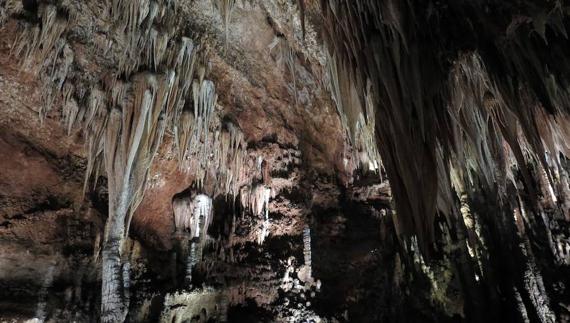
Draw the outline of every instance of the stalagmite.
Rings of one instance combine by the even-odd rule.
[[[306,273],[305,273],[308,279],[308,280],[312,280],[312,271],[311,250],[311,231],[309,226],[306,226],[303,231],[303,248],[304,260],[304,264],[306,267]]]
[[[228,322],[228,314],[229,304],[229,300],[227,296],[223,295],[221,301],[220,300],[219,313],[219,321],[222,322]]]
[[[35,320],[39,323],[43,323],[48,315],[47,311],[48,293],[48,289],[52,287],[54,276],[55,269],[55,265],[50,265],[47,269],[42,283],[41,288],[37,296],[38,298],[38,302],[37,307],[35,313]]]
[[[130,277],[130,271],[131,269],[129,260],[125,260],[122,265],[122,269],[123,285],[122,287],[123,291],[124,304],[130,304],[130,288],[131,284]]]
[[[262,243],[266,240],[265,239],[269,234],[268,229],[269,231],[269,221],[268,210],[267,208],[264,214],[264,220],[263,222],[261,231],[259,235],[258,242],[260,244],[264,244]]]
[[[191,285],[192,281],[192,271],[194,267],[194,266],[197,262],[197,252],[196,247],[197,249],[196,242],[191,240],[190,245],[190,252],[189,252],[186,264],[186,275],[185,280],[187,285]]]
[[[272,181],[271,172],[271,167],[267,160],[263,160],[260,165],[262,177],[263,184],[267,186],[270,186]]]

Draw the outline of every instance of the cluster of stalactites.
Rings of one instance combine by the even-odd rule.
[[[393,0],[379,2],[371,0],[330,0],[321,2],[325,40],[333,53],[328,73],[331,93],[345,118],[344,124],[352,134],[360,113],[368,88],[372,90],[374,114],[363,113],[367,122],[376,119],[375,129],[383,164],[389,176],[398,212],[397,219],[404,234],[418,234],[419,246],[425,251],[434,239],[433,221],[437,212],[456,213],[452,195],[453,186],[485,186],[490,193],[498,187],[504,197],[506,187],[513,182],[513,166],[515,166],[531,199],[537,200],[532,183],[533,172],[526,165],[531,163],[543,168],[550,186],[563,181],[559,164],[560,153],[567,154],[569,91],[565,85],[568,66],[560,63],[561,71],[548,68],[557,57],[566,57],[568,46],[564,22],[568,12],[551,2],[539,8],[546,16],[527,18],[535,24],[512,22],[507,31],[508,40],[504,41],[493,32],[480,37],[496,47],[497,51],[485,51],[485,60],[474,54],[451,53],[451,57],[441,59],[448,50],[437,47],[451,39],[445,27],[437,25],[440,20],[426,19],[420,12],[426,8],[420,4],[400,3]],[[480,4],[467,2],[452,9],[472,14],[485,26],[494,24],[486,21]],[[545,39],[545,26],[552,29],[548,42],[539,44],[528,31],[531,25]],[[494,64],[493,73],[488,73],[482,63],[487,59]],[[445,59],[460,58],[450,70]],[[466,32],[473,32],[474,27],[465,25]],[[492,4],[502,8],[502,3],[498,1]],[[376,37],[368,36],[373,29]]]
[[[44,82],[46,103],[40,112],[42,119],[49,111],[52,103],[59,94],[62,100],[62,120],[69,135],[82,126],[86,140],[88,160],[85,188],[109,167],[117,168],[111,160],[104,166],[104,152],[123,154],[138,147],[108,147],[118,143],[105,137],[106,132],[113,131],[118,135],[136,130],[116,121],[116,129],[110,130],[112,115],[128,116],[142,111],[141,116],[152,110],[148,124],[141,130],[155,143],[148,147],[150,155],[154,156],[165,132],[171,132],[174,138],[181,167],[194,174],[198,186],[202,186],[207,176],[211,176],[216,181],[215,194],[227,194],[237,196],[243,177],[247,146],[239,128],[229,121],[221,125],[216,111],[217,96],[214,84],[205,78],[208,66],[205,51],[188,37],[174,38],[178,26],[173,23],[176,12],[175,3],[170,1],[150,1],[114,0],[109,7],[110,17],[118,24],[117,37],[110,41],[110,47],[99,49],[106,52],[114,49],[119,60],[117,71],[104,80],[103,87],[95,84],[85,95],[84,90],[77,90],[72,82],[66,82],[74,60],[73,50],[63,36],[69,18],[59,12],[55,5],[40,5],[38,14],[43,24],[36,26],[27,26],[16,39],[13,54],[22,57],[23,67],[38,72],[48,71],[49,79]],[[130,189],[128,206],[137,206],[144,191],[139,183]],[[125,82],[115,79],[114,75],[126,74],[134,82]],[[136,177],[144,184],[146,173],[136,172]],[[134,72],[142,66],[148,69],[144,72]],[[131,141],[119,143],[129,145]],[[118,191],[122,188],[117,186],[114,190]],[[162,26],[159,31],[157,24]]]
[[[457,182],[459,176],[454,176],[453,184],[458,193],[465,190],[465,184],[469,186],[474,184],[473,174],[479,174],[488,188],[496,182],[504,193],[505,180],[514,181],[512,166],[516,165],[512,150],[501,134],[500,125],[506,122],[510,123],[511,133],[515,137],[520,134],[516,120],[512,115],[504,116],[509,110],[499,109],[499,103],[502,99],[490,79],[480,58],[477,54],[466,54],[457,61],[450,75],[449,85],[450,89],[450,100],[449,109],[452,116],[454,136],[456,140],[456,154],[453,159],[456,171],[463,175],[468,182],[464,184]]]
[[[162,63],[168,59],[167,54],[168,43],[175,32],[176,14],[177,10],[175,1],[163,0],[156,1],[148,0],[137,1],[133,0],[113,0],[110,9],[111,18],[117,23],[116,35],[118,44],[122,52],[119,58],[119,72],[129,75],[138,69],[142,63],[154,71],[157,71]],[[159,23],[162,27],[160,32],[154,25]],[[110,48],[114,45],[110,43]]]
[[[217,165],[219,186],[218,190],[235,197],[239,194],[239,186],[242,180],[246,177],[244,164],[245,164],[247,149],[243,134],[239,128],[231,122],[227,122],[221,131],[216,132],[216,146],[215,160]]]
[[[206,72],[205,55],[193,41],[186,37],[175,38],[177,31],[175,1],[155,1],[113,0],[109,9],[112,18],[119,28],[113,29],[114,35],[107,48],[100,48],[102,53],[113,52],[118,60],[117,69],[111,74],[131,76],[138,73],[143,65],[148,72],[155,73],[157,78],[163,77],[167,79],[168,85],[161,94],[167,102],[166,119],[173,124],[179,123],[182,111],[189,97],[195,76],[201,86]],[[42,24],[34,25],[25,25],[22,31],[15,39],[12,54],[21,58],[23,68],[40,75],[44,85],[42,93],[45,103],[39,112],[42,120],[50,110],[57,97],[62,97],[63,105],[62,118],[70,134],[74,126],[82,121],[81,117],[83,113],[75,98],[83,99],[84,91],[76,93],[73,85],[65,82],[71,69],[74,59],[73,49],[63,36],[68,25],[71,14],[66,14],[55,5],[39,4],[38,15]],[[107,81],[107,87],[112,89],[115,81]],[[160,31],[155,25],[161,24]]]
[[[212,199],[208,196],[203,194],[199,194],[194,197],[188,196],[177,197],[173,201],[173,208],[176,231],[179,233],[188,232],[190,236],[181,243],[188,243],[190,248],[186,258],[186,280],[187,284],[192,284],[192,271],[195,265],[201,258],[203,247],[207,241],[208,233],[208,229],[213,219],[213,208]]]
[[[186,110],[182,112],[180,132],[175,131],[175,135],[177,139],[180,166],[195,173],[198,184],[202,186],[207,170],[207,166],[212,149],[212,139],[211,130],[213,126],[217,96],[214,84],[209,81],[198,82],[196,81],[192,84],[193,102],[193,111]],[[185,166],[188,162],[192,166]]]
[[[452,116],[452,125],[455,147],[451,160],[450,179],[457,193],[461,194],[480,181],[490,188],[497,186],[501,199],[505,198],[507,184],[517,187],[514,170],[520,170],[526,188],[532,193],[533,182],[531,176],[535,177],[540,189],[543,202],[552,207],[557,203],[557,195],[568,201],[567,175],[561,164],[560,156],[568,154],[570,132],[568,132],[569,118],[563,114],[556,116],[546,113],[537,101],[527,97],[528,112],[515,113],[508,105],[498,88],[491,79],[478,53],[464,54],[455,64],[451,72],[449,81],[450,93],[449,111]],[[527,114],[537,125],[538,134],[524,129],[524,122],[520,117],[520,113]],[[528,168],[528,164],[536,165],[534,173]],[[445,159],[441,158],[442,164]]]
[[[38,73],[55,61],[63,49],[65,43],[61,41],[61,37],[68,24],[67,18],[59,14],[56,6],[48,4],[47,5],[41,4],[38,9],[38,17],[41,21],[41,25],[29,26],[15,39],[13,53],[16,57],[21,57],[24,69],[30,69],[33,73]]]
[[[276,62],[282,69],[286,68],[289,73],[291,78],[293,82],[293,92],[295,99],[295,103],[298,103],[297,89],[296,80],[296,54],[288,39],[281,35],[275,37],[271,44],[268,46],[270,53],[274,53]]]
[[[271,189],[262,184],[256,184],[253,188],[246,186],[242,187],[240,193],[240,201],[241,205],[244,210],[250,210],[254,216],[262,216],[263,218],[259,231],[258,238],[258,243],[261,245],[269,234],[269,203],[271,196]]]
[[[222,22],[225,29],[226,44],[227,46],[229,31],[229,27],[231,20],[232,13],[234,9],[236,4],[236,0],[212,0],[213,7],[218,11],[222,19]]]
[[[214,194],[237,196],[239,192],[239,187],[246,177],[244,165],[247,157],[247,145],[240,129],[232,122],[219,123],[214,110],[216,102],[216,96],[213,83],[205,80],[200,88],[195,82],[194,113],[184,111],[181,120],[182,128],[175,131],[180,160],[180,165],[182,169],[193,174],[198,187],[202,187],[207,177],[215,178]]]
[[[134,76],[135,84],[126,83],[116,80],[107,85],[108,90],[104,91],[97,88],[92,89],[86,107],[78,107],[72,96],[66,92],[64,107],[64,119],[68,122],[65,127],[72,129],[83,120],[84,130],[88,139],[88,157],[87,180],[92,177],[94,171],[96,176],[99,171],[98,167],[104,142],[101,135],[107,123],[108,112],[106,105],[120,109],[131,108],[135,110],[142,108],[146,104],[151,104],[153,111],[153,125],[159,128],[149,129],[151,135],[156,135],[157,144],[152,145],[150,153],[155,156],[164,133],[171,129],[179,150],[192,150],[187,146],[192,143],[195,151],[200,151],[202,156],[207,156],[207,144],[213,117],[216,98],[213,83],[203,79],[205,71],[200,66],[195,80],[195,64],[198,55],[197,48],[189,38],[183,37],[171,54],[167,64],[170,68],[163,73],[143,72]],[[193,102],[194,107],[192,111],[184,110],[188,102]],[[145,86],[150,92],[150,98],[145,98]],[[130,95],[135,96],[132,105],[128,99]]]
[[[180,232],[189,231],[192,238],[197,238],[206,236],[209,227],[213,218],[213,214],[212,199],[206,195],[200,194],[192,198],[188,196],[173,199],[173,206],[176,230]]]
[[[325,82],[330,92],[340,117],[342,125],[347,132],[353,147],[353,159],[359,161],[359,164],[364,170],[377,172],[381,175],[382,162],[378,149],[376,141],[376,137],[374,104],[372,96],[373,94],[369,85],[365,93],[365,97],[361,100],[355,84],[350,78],[345,76],[349,73],[347,67],[338,60],[335,55],[327,55],[327,67],[325,77]]]
[[[560,156],[566,155],[565,129],[559,127],[567,117],[556,118],[549,114],[535,101],[528,107],[534,121],[542,125],[539,140],[534,140],[529,132],[524,130],[520,115],[510,108],[498,87],[492,80],[478,53],[469,53],[461,56],[454,64],[449,77],[449,100],[448,110],[451,116],[451,126],[454,146],[449,159],[445,157],[442,145],[436,146],[438,182],[438,209],[447,215],[456,214],[465,226],[466,236],[453,243],[446,225],[440,225],[442,236],[441,243],[447,248],[463,248],[475,264],[475,282],[487,277],[487,268],[483,265],[484,259],[489,253],[486,238],[482,232],[480,216],[471,210],[470,201],[479,189],[498,192],[498,209],[504,209],[508,219],[512,221],[522,242],[519,246],[520,250],[527,257],[523,271],[525,285],[523,290],[532,296],[532,304],[542,322],[554,322],[554,315],[550,307],[541,274],[536,264],[527,230],[534,230],[531,223],[538,221],[544,222],[549,243],[557,262],[564,263],[564,256],[555,237],[550,232],[557,219],[568,215],[565,201],[569,201],[567,175],[565,170],[560,164]],[[432,283],[433,295],[440,297],[439,301],[445,301],[443,286],[445,275],[438,274],[442,263],[427,263],[419,250],[417,236],[412,236],[410,248],[416,264]],[[535,196],[528,195],[536,185],[539,191]],[[519,298],[522,291],[515,288],[514,295]],[[526,313],[527,309],[521,301],[521,313]],[[544,208],[552,212],[554,216],[546,216]],[[560,207],[556,204],[562,199]],[[444,257],[445,263],[450,260]]]
[[[454,145],[449,160],[444,156],[442,147],[438,145],[438,177],[440,178],[438,196],[438,209],[449,215],[454,211],[454,203],[449,183],[461,200],[477,186],[482,185],[486,190],[498,192],[498,200],[512,210],[519,234],[525,235],[525,224],[530,222],[528,211],[543,213],[542,208],[557,209],[557,205],[560,201],[560,211],[568,218],[570,197],[568,187],[567,174],[561,163],[561,156],[568,156],[569,150],[568,116],[562,112],[556,115],[548,114],[528,88],[519,88],[520,102],[524,106],[512,108],[512,99],[509,93],[505,95],[493,80],[478,53],[474,52],[461,55],[451,69],[448,86],[450,98],[448,108],[451,117],[451,127]],[[516,197],[508,197],[509,187],[515,188]],[[462,202],[461,212],[454,212],[463,214],[468,205]],[[530,196],[530,203],[525,202],[524,194]],[[539,203],[541,208],[535,209]]]
[[[59,93],[61,93],[68,73],[74,60],[74,55],[69,45],[62,36],[68,24],[68,18],[64,15],[59,13],[55,5],[45,4],[40,4],[38,10],[38,17],[41,21],[41,25],[25,26],[23,30],[15,39],[12,51],[12,55],[21,59],[22,68],[35,74],[40,76],[43,81],[42,97],[44,102],[39,111],[40,121],[43,121],[47,113],[50,111],[55,99]]]

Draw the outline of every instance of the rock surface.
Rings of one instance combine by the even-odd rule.
[[[152,4],[158,4],[167,19],[149,22],[159,32],[173,32],[166,48],[173,51],[180,37],[189,37],[201,45],[206,59],[203,76],[215,84],[217,101],[211,134],[222,133],[227,122],[237,125],[245,143],[243,172],[235,175],[241,194],[220,193],[215,170],[207,169],[202,186],[197,183],[198,173],[179,163],[175,131],[168,130],[149,170],[144,196],[136,209],[120,257],[129,264],[129,303],[126,320],[130,322],[208,322],[479,322],[496,318],[520,322],[568,322],[570,318],[570,226],[561,206],[540,198],[542,213],[525,213],[523,201],[518,213],[487,204],[482,191],[480,200],[471,201],[472,213],[455,222],[437,216],[435,252],[429,259],[420,253],[417,240],[402,240],[398,227],[390,187],[381,168],[375,171],[350,140],[325,81],[327,52],[321,40],[317,1],[306,1],[306,36],[302,32],[296,1],[237,1],[226,33],[223,16],[209,1],[145,1],[148,11],[139,14],[146,19]],[[115,80],[134,84],[135,75],[156,72],[144,58],[129,55],[129,31],[113,18],[112,4],[140,1],[0,1],[0,321],[97,322],[100,318],[102,249],[109,199],[104,168],[83,189],[89,161],[89,139],[80,122],[65,124],[68,87],[77,105],[87,110],[94,89],[112,90]],[[31,56],[32,66],[25,66],[15,52],[18,45],[31,42],[24,30],[51,29],[43,15],[50,5],[65,23],[64,32],[56,35],[74,57],[68,67],[64,50],[49,49],[45,39],[41,47],[55,58]],[[206,233],[196,238],[175,226],[173,200],[181,196],[194,196],[201,193],[213,197],[213,219]],[[255,187],[267,188],[268,203],[256,201]],[[139,61],[132,72],[119,69],[125,58]],[[304,228],[310,228],[310,252],[306,250],[303,237]],[[510,282],[511,272],[521,272],[520,281]],[[311,254],[312,264],[305,264],[306,254]]]

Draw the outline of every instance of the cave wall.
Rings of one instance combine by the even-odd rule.
[[[173,50],[184,36],[202,46],[205,58],[203,78],[214,82],[217,96],[212,133],[222,133],[227,122],[235,124],[243,135],[244,166],[238,182],[240,194],[219,193],[217,171],[206,168],[202,186],[196,183],[200,173],[180,166],[174,131],[168,130],[150,168],[144,196],[136,208],[121,258],[129,264],[129,305],[126,311],[126,322],[207,320],[237,322],[470,322],[493,321],[530,322],[568,322],[570,297],[566,286],[570,263],[569,229],[564,189],[556,190],[556,204],[545,194],[540,196],[540,213],[526,207],[532,202],[520,200],[518,210],[506,209],[485,191],[476,189],[453,197],[462,210],[452,221],[441,214],[434,219],[435,240],[430,258],[421,253],[417,239],[401,237],[389,183],[382,168],[370,167],[370,156],[349,135],[326,83],[327,53],[321,42],[319,13],[314,1],[306,1],[305,34],[295,1],[238,2],[233,10],[226,30],[223,2],[197,1],[151,1],[167,19],[150,21],[152,28],[171,37],[166,51]],[[128,14],[113,12],[113,5],[140,4],[136,1],[0,1],[0,229],[0,319],[8,321],[58,321],[98,322],[101,314],[101,274],[104,227],[109,215],[108,181],[103,168],[84,185],[89,161],[89,134],[82,126],[89,112],[70,124],[68,108],[72,98],[79,110],[89,111],[92,93],[102,90],[112,92],[114,81],[136,84],[138,75],[162,72],[147,61],[145,51],[130,52],[129,38],[135,33],[121,24]],[[212,222],[197,240],[176,226],[173,203],[176,198],[192,198],[201,193],[212,197]],[[259,213],[250,198],[256,187],[271,189],[269,199]],[[513,200],[525,195],[527,187],[511,185],[509,195]],[[201,247],[188,277],[192,243]],[[46,18],[47,7],[54,10],[56,21]],[[540,178],[540,168],[530,165],[534,178]],[[311,264],[307,264],[307,234],[309,238]],[[37,44],[26,52],[18,49],[24,44]],[[546,186],[536,181],[537,192]]]

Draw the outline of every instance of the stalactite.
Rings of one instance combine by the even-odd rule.
[[[544,167],[539,163],[537,171],[537,175],[543,199],[544,206],[550,209],[554,208],[557,202],[557,199],[547,173]]]
[[[559,189],[562,200],[562,210],[564,217],[567,222],[570,222],[570,184],[568,179],[569,177],[567,172],[561,167],[560,174],[560,178]]]
[[[99,89],[93,88],[88,99],[88,105],[84,123],[84,133],[87,140],[87,165],[85,173],[84,190],[86,194],[89,182],[92,179],[97,180],[99,169],[101,166],[101,162],[103,151],[105,129],[107,125],[108,112],[105,107],[106,103],[105,94]]]
[[[61,91],[73,60],[73,53],[69,46],[64,40],[62,36],[68,24],[67,19],[58,13],[56,5],[41,5],[38,10],[38,15],[41,20],[41,26],[27,27],[15,38],[14,44],[12,50],[12,54],[21,60],[22,68],[40,76],[43,80],[43,87],[42,96],[44,103],[39,110],[40,122],[43,122],[47,114],[51,109],[56,97]],[[59,66],[57,65],[59,56],[63,56]],[[47,75],[39,74],[44,71],[47,72]]]
[[[236,4],[236,0],[212,0],[214,8],[218,11],[222,18],[222,22],[225,30],[226,47],[228,43],[229,31],[229,26],[231,22],[231,16]]]
[[[30,29],[26,28],[15,40],[15,49],[13,53],[18,57],[22,57],[22,64],[25,69],[30,69],[35,73],[39,73],[42,68],[47,68],[52,65],[59,54],[60,50],[55,50],[56,46],[67,26],[67,20],[58,15],[56,6],[52,5],[41,5],[37,13],[41,19],[41,28],[37,26]]]
[[[271,194],[271,189],[266,187],[262,185],[256,185],[253,190],[250,202],[250,206],[255,215],[259,215],[263,214],[263,221],[261,230],[259,234],[258,241],[259,244],[262,244],[268,235],[269,225],[269,202]]]
[[[213,218],[212,199],[204,194],[199,194],[192,198],[188,196],[174,199],[173,205],[176,229],[178,231],[189,230],[191,238],[199,238],[206,235]]]
[[[169,33],[160,33],[155,29],[151,27],[149,34],[149,39],[146,44],[145,52],[146,60],[146,64],[150,67],[155,71],[158,71],[158,68],[162,63],[165,58],[167,50],[169,39]]]
[[[139,1],[131,0],[113,0],[111,11],[112,19],[118,23],[121,37],[125,38],[122,42],[123,48],[123,52],[119,59],[119,71],[129,75],[133,73],[138,67],[140,63],[139,59],[147,46],[152,46],[150,35],[152,24],[158,11],[157,3],[146,0]]]
[[[182,37],[178,45],[179,45],[178,51],[171,51],[167,58],[168,64],[174,71],[174,78],[172,90],[168,100],[167,109],[167,116],[169,120],[173,119],[174,128],[178,126],[180,116],[185,105],[185,101],[191,88],[194,78],[195,68],[199,46],[195,46],[194,42],[189,37]]]
[[[200,83],[197,79],[193,83],[194,121],[189,138],[188,147],[186,152],[182,152],[182,155],[187,154],[190,158],[189,162],[183,161],[184,168],[192,172],[196,175],[196,180],[199,187],[202,186],[207,172],[212,145],[213,144],[209,141],[213,139],[210,134],[213,120],[214,120],[214,110],[217,99],[215,88],[212,82],[206,80]]]
[[[276,50],[276,61],[278,65],[282,68],[286,68],[290,75],[292,79],[293,83],[293,94],[295,99],[295,103],[298,104],[297,84],[296,75],[296,54],[294,50],[289,43],[287,39],[283,36],[277,36],[269,46],[270,53]]]
[[[382,163],[376,141],[375,118],[374,103],[372,89],[368,83],[363,105],[358,95],[358,92],[349,78],[344,76],[349,73],[347,67],[338,60],[335,55],[328,54],[326,64],[325,83],[331,95],[341,119],[344,129],[348,132],[349,138],[355,149],[355,155],[352,157],[357,160],[370,171],[378,171],[381,176]]]
[[[194,200],[194,228],[192,231],[192,236],[196,238],[208,236],[207,235],[208,228],[212,221],[213,216],[212,215],[212,199],[205,195],[201,194],[196,196]]]
[[[39,114],[41,123],[43,121],[52,108],[57,96],[61,93],[69,71],[74,59],[74,54],[70,47],[61,39],[59,39],[55,48],[53,56],[49,61],[53,62],[49,72],[49,78],[43,81],[44,90],[42,92],[43,104],[40,108]],[[63,56],[59,65],[57,65],[59,56]]]
[[[181,165],[186,158],[186,156],[188,153],[188,145],[192,137],[192,126],[195,122],[195,119],[193,113],[187,110],[183,110],[179,118],[179,122],[178,126],[175,126],[175,134],[179,161]]]
[[[474,54],[465,56],[457,62],[450,76],[450,90],[451,94],[453,119],[457,122],[456,126],[457,149],[459,153],[456,157],[457,169],[460,170],[473,168],[478,171],[488,188],[496,182],[499,186],[499,191],[504,194],[505,190],[506,180],[514,181],[514,177],[509,166],[509,150],[502,148],[510,145],[501,136],[500,124],[504,122],[505,117],[491,106],[487,105],[490,109],[485,109],[485,102],[489,102],[492,93],[499,93],[491,81],[478,55]],[[497,94],[496,100],[502,101],[501,97]],[[517,159],[518,164],[525,161]],[[487,122],[490,118],[491,122]]]
[[[81,117],[79,114],[80,108],[76,100],[72,96],[73,87],[71,85],[65,86],[63,91],[64,101],[62,109],[62,119],[68,136],[72,134],[73,129],[77,124]]]
[[[195,79],[192,86],[194,112],[184,109],[175,126],[175,134],[180,163],[182,169],[195,175],[196,182],[200,188],[208,175],[216,179],[214,187],[214,195],[223,194],[237,197],[240,186],[244,178],[244,164],[247,157],[246,151],[247,147],[241,130],[232,122],[224,122],[219,129],[215,108],[217,103],[217,96],[214,85],[211,81]]]
[[[236,197],[239,193],[239,186],[244,175],[244,165],[247,157],[246,154],[247,145],[244,139],[243,134],[239,128],[231,122],[226,122],[223,127],[219,144],[214,147],[219,154],[217,161],[218,169],[218,180],[221,182],[219,190],[224,193]]]
[[[534,257],[530,254],[532,252],[529,248],[530,244],[527,238],[525,244],[522,248],[523,252],[527,257],[527,262],[523,277],[525,288],[531,299],[532,304],[541,323],[552,323],[556,322],[556,317],[550,307],[550,302],[544,286],[544,283],[541,275],[535,263]]]
[[[249,186],[243,186],[240,190],[240,203],[244,211],[246,210],[250,210],[252,214],[257,217],[262,217],[262,223],[259,229],[257,243],[262,244],[268,235],[269,225],[269,203],[272,193],[271,189],[261,184],[257,184],[252,188]]]
[[[193,213],[193,204],[192,200],[189,196],[179,198],[175,198],[173,201],[173,207],[175,223],[175,227],[178,232],[188,229],[193,228],[193,224],[194,218]]]
[[[367,166],[369,171],[377,171],[381,176],[381,171],[382,163],[376,142],[375,119],[375,114],[373,106],[373,102],[371,89],[369,88],[366,93],[365,102],[365,109],[358,116],[355,127],[355,132],[354,136],[357,149],[362,151],[364,157],[360,157],[361,162]]]
[[[525,306],[521,296],[516,287],[514,289],[515,299],[518,305],[519,312],[524,323],[530,323],[530,321],[528,317],[528,313]]]

